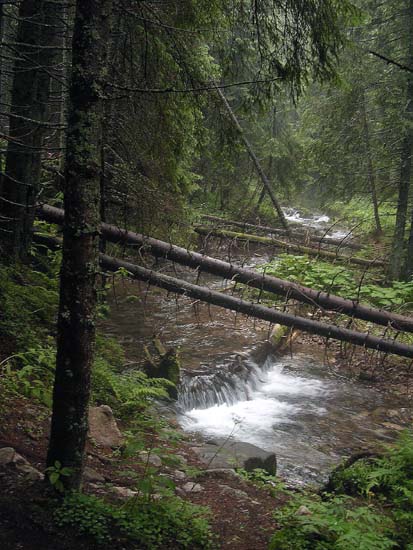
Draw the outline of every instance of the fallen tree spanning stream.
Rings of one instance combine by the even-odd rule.
[[[311,289],[292,282],[263,274],[251,269],[238,267],[232,264],[156,239],[132,232],[107,224],[101,224],[101,235],[110,242],[128,245],[145,251],[156,257],[162,258],[253,287],[262,290],[313,305],[325,310],[333,311],[398,330],[413,332],[413,318],[360,304],[355,300],[346,299],[324,292]],[[50,223],[62,224],[64,220],[64,210],[46,205],[39,207],[37,213],[38,217]]]
[[[277,323],[307,332],[335,339],[378,351],[397,354],[404,357],[413,358],[413,347],[391,339],[387,339],[321,322],[283,312],[218,292],[203,286],[198,285],[136,265],[126,261],[103,254],[99,254],[100,265],[105,270],[115,272],[121,269],[126,270],[131,278],[137,279],[174,293],[215,305],[275,324]],[[52,237],[35,234],[35,241],[54,247],[61,244],[60,240]]]

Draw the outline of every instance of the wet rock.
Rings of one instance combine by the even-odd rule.
[[[89,410],[89,432],[88,434],[89,438],[93,440],[99,445],[110,448],[114,448],[122,446],[124,439],[118,427],[112,411],[110,407],[106,405],[102,405],[98,407],[91,407]]]
[[[139,456],[140,460],[145,463],[148,463],[158,468],[162,466],[162,461],[160,457],[156,454],[145,451],[140,451]]]
[[[187,493],[198,493],[202,491],[203,491],[203,487],[200,484],[192,482],[186,482],[182,487],[183,490]]]
[[[92,468],[88,467],[87,466],[84,470],[83,475],[83,480],[87,482],[104,482],[105,478],[98,472]]]
[[[217,438],[198,448],[192,448],[198,454],[199,458],[212,469],[232,469],[235,467],[241,467],[249,471],[259,468],[264,470],[271,475],[275,475],[277,467],[276,455],[249,443],[229,441],[225,439]]]

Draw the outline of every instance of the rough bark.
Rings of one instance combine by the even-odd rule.
[[[25,260],[28,254],[34,217],[34,207],[39,190],[43,142],[47,125],[47,121],[50,85],[50,75],[56,56],[56,23],[60,10],[59,1],[51,2],[45,0],[21,0],[17,33],[16,58],[11,97],[10,122],[5,172],[0,193],[0,227],[1,247],[4,255],[9,261],[18,258]]]
[[[250,286],[255,288],[317,306],[323,309],[337,312],[357,318],[399,330],[413,332],[413,318],[374,308],[360,304],[356,299],[345,299],[326,292],[317,291],[301,285],[281,279],[263,274],[248,268],[242,268],[215,258],[185,249],[163,241],[132,232],[123,230],[112,225],[101,224],[101,233],[109,241],[121,245],[127,245],[141,252],[146,252],[156,257],[168,260]],[[48,205],[44,205],[38,209],[38,216],[49,223],[62,224],[65,216],[64,210]]]
[[[216,90],[222,101],[234,126],[238,132],[242,141],[244,144],[250,157],[253,162],[259,176],[270,198],[282,225],[288,234],[290,230],[287,220],[281,207],[274,193],[270,183],[249,141],[246,137],[242,128],[221,89],[217,87]]]
[[[196,226],[195,231],[200,235],[221,237],[243,241],[253,242],[275,247],[284,249],[290,252],[297,252],[320,257],[324,259],[368,267],[379,267],[384,265],[383,261],[379,260],[367,260],[362,258],[340,255],[333,252],[318,248],[313,248],[273,238],[241,233],[225,230],[217,230],[206,227]]]
[[[70,84],[70,103],[68,113],[68,132],[66,148],[64,199],[66,213],[63,229],[63,257],[62,261],[58,326],[56,374],[54,387],[52,424],[47,461],[47,466],[53,466],[56,461],[71,469],[71,475],[60,479],[68,489],[79,489],[81,482],[86,438],[88,427],[88,406],[90,394],[90,374],[94,353],[96,294],[96,279],[98,271],[98,250],[100,219],[100,160],[103,120],[103,105],[107,44],[109,35],[112,4],[112,0],[77,0],[73,40],[73,63]]]
[[[402,269],[404,257],[404,242],[410,184],[412,165],[413,135],[413,75],[408,72],[407,77],[406,104],[405,115],[405,126],[401,149],[401,161],[396,220],[391,255],[389,264],[388,275],[388,280],[399,279],[402,277]],[[407,62],[407,66],[413,66],[413,0],[406,0],[409,39]],[[413,265],[413,233],[412,236],[412,244],[411,255]]]
[[[359,251],[362,247],[355,243],[347,241],[352,237],[348,236],[341,239],[337,239],[326,236],[322,237],[309,234],[309,231],[301,230],[295,227],[293,231],[291,228],[291,237],[295,239],[302,239],[304,237],[311,242],[315,242],[334,246],[351,248]],[[245,230],[249,229],[261,231],[271,234],[285,236],[287,234],[285,230],[268,226],[259,225],[243,222],[238,222],[233,220],[229,220],[215,216],[207,215],[203,215],[202,218],[203,219],[224,225],[228,225],[241,228]]]

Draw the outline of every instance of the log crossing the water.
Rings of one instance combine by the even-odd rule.
[[[266,307],[215,291],[203,286],[198,285],[148,269],[138,265],[103,254],[99,254],[99,261],[102,268],[114,272],[120,269],[126,270],[129,277],[146,282],[168,291],[234,311],[275,324],[277,323],[309,333],[335,339],[378,351],[395,354],[404,357],[413,358],[413,347],[390,339],[386,339],[325,323],[279,311],[273,308]],[[52,237],[35,234],[34,240],[45,245],[54,247],[59,246],[60,241]]]
[[[182,248],[166,242],[122,229],[108,224],[101,224],[101,230],[102,236],[109,241],[118,244],[127,245],[146,252],[156,257],[163,258],[205,272],[255,288],[282,296],[288,299],[293,299],[316,306],[324,310],[333,311],[398,330],[413,332],[413,318],[360,304],[357,300],[346,299],[325,292],[314,290],[296,283],[263,274],[252,269],[242,268],[218,259]],[[38,208],[37,214],[39,218],[51,223],[62,224],[64,219],[64,210],[47,205]]]
[[[291,237],[294,239],[300,239],[304,238],[309,241],[334,246],[351,248],[357,250],[362,249],[362,246],[356,243],[349,241],[350,235],[345,236],[341,239],[324,236],[313,235],[307,230],[303,228],[291,228]],[[255,230],[281,236],[288,236],[287,232],[283,229],[232,220],[210,215],[201,215],[202,219],[216,223],[220,225],[227,225],[241,228],[245,231],[247,229]]]
[[[265,237],[252,234],[248,234],[225,230],[219,230],[204,226],[195,226],[195,230],[199,235],[218,237],[250,242],[262,244],[284,249],[288,251],[300,253],[336,261],[367,267],[382,267],[386,264],[381,260],[369,260],[361,258],[344,255],[340,255],[334,252],[318,248],[313,248],[282,240],[271,237]]]

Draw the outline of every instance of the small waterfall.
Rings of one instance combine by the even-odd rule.
[[[184,373],[180,385],[178,401],[178,406],[182,412],[194,409],[206,409],[215,405],[227,404],[231,405],[241,401],[249,400],[252,392],[254,392],[262,382],[262,376],[271,364],[271,358],[267,358],[261,367],[250,358],[236,356],[235,360],[215,367],[206,372],[199,373],[199,371]]]

